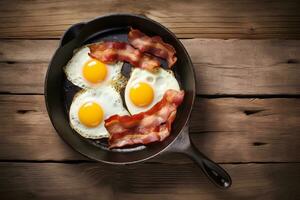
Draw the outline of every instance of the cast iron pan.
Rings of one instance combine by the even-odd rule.
[[[63,36],[59,47],[55,53],[50,63],[47,73],[45,83],[45,97],[48,113],[52,123],[56,130],[63,139],[77,151],[91,159],[111,164],[128,164],[140,162],[147,160],[161,153],[172,152],[184,153],[196,162],[213,183],[222,188],[229,188],[232,182],[230,176],[222,168],[198,151],[190,141],[188,123],[195,97],[195,77],[192,63],[189,56],[184,47],[174,34],[160,24],[146,17],[129,14],[115,14],[101,17],[88,22],[75,24],[68,29]],[[106,141],[95,141],[83,138],[70,127],[68,119],[68,110],[74,94],[79,89],[66,80],[63,70],[63,66],[71,59],[74,50],[86,44],[103,40],[116,40],[127,41],[127,34],[130,27],[136,28],[149,35],[158,35],[162,37],[164,41],[171,44],[176,49],[178,60],[173,69],[182,89],[185,91],[185,97],[183,102],[178,109],[177,116],[172,127],[172,133],[165,141],[154,143],[150,145],[108,150]],[[123,67],[123,71],[127,71],[131,69],[128,64]],[[161,64],[165,67],[165,62]]]

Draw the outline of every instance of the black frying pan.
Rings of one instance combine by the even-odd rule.
[[[174,34],[160,24],[146,17],[129,14],[114,14],[112,15],[104,16],[85,23],[78,23],[69,28],[62,37],[61,42],[50,63],[47,73],[45,83],[45,97],[48,113],[52,123],[56,130],[63,139],[77,151],[91,159],[111,164],[128,164],[140,162],[147,160],[159,154],[167,152],[177,152],[186,154],[196,162],[213,183],[222,188],[229,188],[232,182],[230,177],[225,170],[198,151],[190,141],[188,127],[188,122],[194,102],[196,89],[195,88],[195,77],[192,63],[188,54],[184,47]],[[158,35],[162,37],[165,42],[169,43],[176,49],[178,60],[173,69],[175,73],[176,77],[185,93],[184,101],[178,109],[177,116],[172,126],[172,133],[166,140],[145,146],[141,146],[116,149],[108,149],[106,141],[95,141],[83,138],[70,127],[68,119],[68,110],[71,101],[78,88],[66,80],[63,70],[63,66],[71,59],[74,50],[86,44],[102,40],[119,40],[126,41],[129,27],[137,28],[149,35]],[[123,66],[123,68],[128,68],[128,66]],[[162,63],[163,67],[166,64]]]

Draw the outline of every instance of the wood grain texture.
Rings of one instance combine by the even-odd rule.
[[[295,183],[300,179],[300,164],[266,164],[222,165],[231,175],[234,183],[231,189],[225,191],[217,188],[209,183],[207,179],[196,165],[190,164],[175,165],[169,164],[156,164],[150,163],[127,166],[110,166],[94,163],[83,164],[33,163],[0,163],[0,176],[2,180],[0,183],[0,196],[5,199],[79,199],[128,200],[151,200],[156,199],[167,200],[172,199],[176,200],[183,199],[197,200],[199,199],[206,200],[219,199],[238,200],[242,199],[273,200],[285,199],[290,200],[300,198],[299,186]]]
[[[299,133],[300,127],[300,101],[296,99],[241,99],[231,98],[209,99],[203,99],[197,98],[191,120],[191,125],[192,139],[198,148],[217,162],[300,162],[300,154],[298,150],[300,142],[300,137]],[[40,95],[2,95],[0,98],[0,138],[0,160],[55,160],[59,161],[70,160],[86,160],[82,156],[72,151],[59,137],[52,127],[44,105],[44,97]],[[174,157],[169,158],[167,156],[166,160],[172,160]],[[178,162],[182,161],[181,157]]]
[[[167,1],[163,0],[139,1],[130,0],[126,1],[118,0],[103,0],[105,1],[92,0],[80,1],[82,0],[65,1],[61,0],[49,1],[2,0],[0,4],[0,38],[58,38],[71,25],[82,21],[86,21],[104,14],[125,12],[144,15],[161,23],[167,27],[179,37],[184,38],[193,38],[197,37],[214,38],[289,38],[300,39],[300,11],[299,2],[291,0],[285,1],[276,0],[266,1],[259,1],[243,0],[242,2],[237,0],[227,0],[223,1],[213,0],[208,1],[204,0],[192,0],[188,2],[181,0]]]
[[[186,39],[182,41],[191,56],[195,68],[197,81],[197,93],[207,95],[217,95],[221,94],[238,95],[292,94],[300,94],[300,41],[294,40],[238,40]],[[43,87],[46,70],[50,59],[58,45],[58,41],[54,40],[0,40],[0,65],[1,69],[0,78],[0,92],[17,93],[43,93]]]

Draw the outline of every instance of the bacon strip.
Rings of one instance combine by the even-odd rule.
[[[130,44],[141,51],[142,52],[147,52],[151,54],[161,58],[166,59],[168,63],[168,67],[170,68],[174,65],[177,60],[177,58],[175,55],[176,52],[173,46],[164,42],[163,41],[159,36],[150,37],[140,31],[136,29],[131,29],[128,35],[128,39]]]
[[[121,147],[129,145],[138,144],[146,144],[157,141],[162,141],[169,136],[171,129],[171,125],[174,120],[176,116],[177,108],[182,102],[184,97],[184,91],[167,90],[162,100],[155,105],[149,110],[132,116],[126,115],[124,116],[114,115],[109,118],[105,120],[105,126],[110,134],[109,140],[110,148]]]
[[[134,66],[152,71],[156,68],[160,66],[160,61],[157,59],[149,55],[144,54],[138,50],[134,48],[129,44],[124,42],[115,42],[111,41],[109,42],[105,42],[89,45],[90,51],[89,55],[94,58],[99,60],[105,63],[110,64],[114,63],[118,61],[124,61],[128,62]]]

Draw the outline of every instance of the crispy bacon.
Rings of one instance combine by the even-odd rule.
[[[110,134],[109,142],[110,148],[121,147],[129,145],[138,144],[146,144],[157,141],[163,141],[170,133],[171,129],[171,125],[174,120],[176,116],[177,108],[182,102],[184,97],[184,91],[167,90],[164,96],[161,101],[156,104],[148,111],[137,114],[131,116],[127,115],[124,116],[114,115],[109,118],[105,120],[105,126]]]
[[[170,68],[174,65],[177,60],[177,58],[175,55],[176,52],[173,46],[164,42],[163,41],[159,36],[150,37],[140,31],[136,29],[131,29],[128,35],[128,39],[130,44],[141,51],[142,52],[146,52],[161,58],[166,59],[168,63],[168,67]]]
[[[124,42],[118,42],[109,41],[105,42],[89,45],[90,52],[89,55],[94,58],[99,60],[105,63],[111,64],[116,62],[119,61],[124,61],[128,62],[134,66],[137,67],[145,69],[151,71],[160,66],[160,63],[158,59],[157,59],[152,56],[144,54],[138,50],[134,48],[129,44]]]

